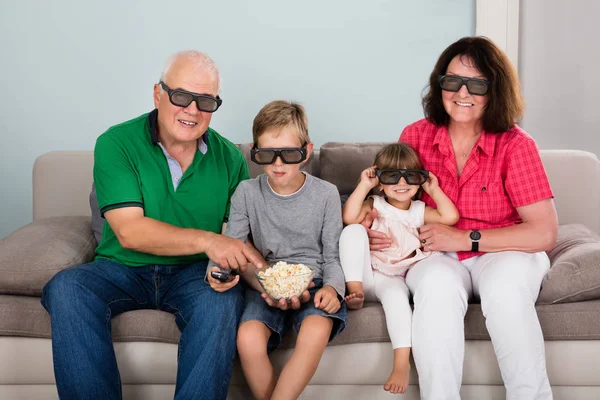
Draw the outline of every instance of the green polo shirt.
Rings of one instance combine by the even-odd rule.
[[[184,228],[192,228],[219,233],[229,214],[230,199],[240,181],[250,178],[245,158],[235,145],[209,127],[202,139],[208,144],[205,155],[198,150],[193,161],[181,178],[175,191],[167,160],[158,142],[156,129],[158,110],[154,111],[110,128],[97,139],[94,151],[94,180],[96,187],[99,207],[102,214],[112,209],[135,206],[143,208],[146,217]],[[185,256],[160,256],[124,249],[120,244],[109,224],[104,222],[102,240],[96,251],[96,258],[109,259],[130,267],[136,267],[150,264],[169,265],[187,264],[208,258],[204,253]]]

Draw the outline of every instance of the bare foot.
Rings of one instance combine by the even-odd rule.
[[[361,292],[354,292],[356,293],[351,293],[347,296],[345,298],[346,304],[348,309],[355,310],[359,309],[363,307],[364,299],[364,294]]]
[[[406,366],[401,368],[394,368],[390,376],[384,385],[384,390],[388,391],[394,394],[405,393],[409,383],[409,375],[410,365],[406,363]]]

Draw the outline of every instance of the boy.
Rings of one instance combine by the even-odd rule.
[[[311,299],[302,304],[294,297],[290,310],[285,300],[276,303],[261,289],[251,267],[242,274],[249,287],[246,292],[245,307],[238,332],[237,345],[245,377],[255,397],[259,399],[297,399],[314,374],[327,343],[344,329],[346,321],[346,306],[340,302],[344,297],[345,283],[339,259],[338,242],[342,229],[341,208],[338,189],[332,184],[300,171],[301,164],[309,157],[313,147],[308,135],[307,122],[304,110],[299,104],[275,100],[263,107],[254,120],[252,160],[263,166],[264,174],[240,184],[232,198],[230,215],[225,235],[245,241],[251,238],[255,247],[265,259],[264,265],[282,261],[305,264],[315,271],[314,286],[309,289]],[[277,379],[267,353],[277,348],[286,329],[291,323],[298,332],[295,350]],[[216,291],[225,291],[240,282],[237,276],[232,282],[221,282],[213,278],[208,272],[208,281]],[[218,267],[209,267],[210,271],[219,271]]]

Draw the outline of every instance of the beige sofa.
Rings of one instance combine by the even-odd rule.
[[[49,318],[39,301],[41,287],[57,270],[91,259],[96,244],[91,231],[88,197],[92,181],[92,151],[71,152],[49,152],[37,158],[33,171],[33,222],[0,241],[0,399],[56,399],[57,394],[53,375]],[[577,301],[561,304],[538,305],[537,309],[546,340],[548,371],[555,399],[600,399],[600,300],[578,301],[600,296],[597,279],[600,274],[600,245],[597,237],[584,227],[567,224],[581,224],[600,234],[600,162],[593,154],[577,151],[542,151],[542,157],[556,196],[555,201],[561,223],[560,244],[552,254],[553,268],[544,284],[545,302]],[[413,367],[409,391],[403,396],[391,396],[380,388],[390,372],[392,354],[381,306],[368,303],[364,309],[350,312],[348,327],[326,350],[315,376],[303,394],[301,399],[382,399],[389,398],[418,399],[418,378]],[[176,355],[179,334],[172,315],[158,311],[145,310],[124,313],[113,320],[113,336],[126,399],[172,399],[176,372]],[[471,304],[465,322],[467,339],[462,391],[463,399],[503,399],[505,395],[500,374],[479,304]],[[356,144],[328,143],[315,152],[307,168],[312,173],[335,183],[343,195],[352,190],[361,169],[370,163],[381,144]],[[230,399],[251,399],[237,364],[230,390]],[[288,356],[294,339],[289,337],[284,350],[278,350],[273,357],[279,367]],[[252,174],[260,171],[252,165]]]

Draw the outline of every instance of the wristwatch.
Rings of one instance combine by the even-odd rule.
[[[481,237],[481,235],[480,231],[476,230],[472,230],[469,236],[472,242],[471,252],[478,252],[479,250],[479,241]]]

